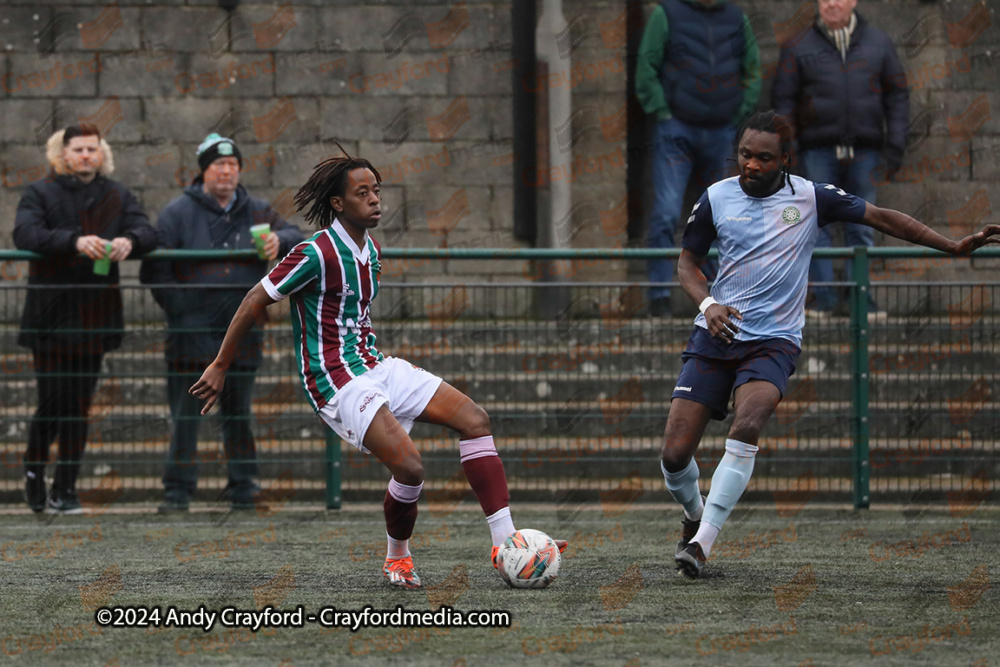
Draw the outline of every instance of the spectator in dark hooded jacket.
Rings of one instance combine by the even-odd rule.
[[[186,511],[197,484],[196,455],[201,402],[187,392],[217,355],[226,331],[247,290],[266,275],[267,260],[254,258],[172,262],[147,260],[142,268],[142,281],[153,286],[153,296],[166,313],[168,326],[165,353],[168,369],[168,397],[174,426],[164,475],[165,499],[159,508],[160,513]],[[264,223],[271,225],[264,248],[268,261],[283,256],[305,238],[299,229],[283,220],[265,201],[250,196],[239,182],[242,158],[239,148],[232,140],[213,133],[198,147],[198,162],[201,172],[181,196],[168,204],[158,218],[159,248],[233,250],[255,248],[250,227]],[[258,491],[255,441],[250,427],[251,395],[256,372],[261,362],[262,335],[259,327],[243,341],[220,399],[222,431],[229,478],[226,494],[234,509],[251,509]]]
[[[813,181],[832,184],[872,203],[876,202],[876,182],[884,181],[882,176],[895,173],[903,162],[909,119],[909,95],[904,71],[889,36],[866,21],[855,9],[858,0],[818,0],[818,14],[815,24],[783,46],[773,89],[774,110],[795,127],[800,157],[806,177]],[[846,246],[873,246],[874,230],[867,226],[845,223],[822,227],[816,242],[816,248],[832,246],[831,232],[836,227],[843,227]],[[822,317],[829,315],[839,304],[832,287],[815,288],[806,315]],[[834,281],[833,259],[816,259],[811,264],[810,279],[817,282]],[[870,298],[869,316],[884,315]]]
[[[87,419],[104,355],[122,345],[124,322],[117,261],[153,250],[156,244],[156,233],[138,202],[125,186],[109,178],[114,169],[112,150],[94,125],[80,124],[55,133],[47,142],[47,158],[52,170],[48,178],[29,184],[18,205],[13,236],[16,247],[44,255],[29,263],[29,279],[18,343],[32,350],[39,404],[31,422],[25,459],[27,503],[33,511],[60,514],[77,514],[83,512],[76,488],[88,431]],[[44,471],[50,446],[58,435],[59,458],[51,490],[47,495]],[[110,259],[109,270],[95,273],[95,260]]]

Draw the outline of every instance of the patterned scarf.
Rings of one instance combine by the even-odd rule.
[[[847,54],[849,49],[851,37],[857,25],[857,15],[852,11],[848,26],[837,30],[832,30],[825,25],[821,19],[817,19],[817,23],[826,35],[833,41],[840,52],[842,57],[842,62],[846,63]]]
[[[851,37],[857,25],[857,15],[852,11],[848,25],[842,29],[832,30],[823,23],[822,19],[817,18],[817,24],[826,35],[833,41],[841,55],[842,59],[842,63],[846,64],[847,55],[850,45]],[[838,160],[850,159],[854,158],[853,146],[839,145],[836,148],[836,155]]]

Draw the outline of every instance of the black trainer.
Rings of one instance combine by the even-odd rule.
[[[45,512],[49,514],[70,515],[83,514],[82,506],[76,491],[53,491],[46,504]]]
[[[682,520],[682,536],[677,545],[675,556],[679,556],[681,552],[695,536],[700,526],[701,520],[690,520],[685,517]],[[708,499],[702,494],[703,508]]]
[[[27,471],[25,481],[25,498],[27,503],[31,510],[37,513],[43,512],[46,507],[47,494],[44,474],[40,474],[32,471]]]
[[[222,497],[231,500],[230,510],[234,511],[245,511],[259,509],[266,509],[266,501],[262,497],[262,493],[259,485],[254,482],[243,486],[238,489],[234,488],[231,484],[227,486],[223,493]]]
[[[690,520],[685,517],[682,521],[682,536],[677,545],[675,555],[679,556],[683,550],[695,536],[700,526],[701,521]]]
[[[253,496],[248,494],[246,495],[234,496],[231,502],[231,511],[249,511],[258,508],[254,499],[260,496]]]
[[[699,543],[695,542],[690,542],[676,555],[675,562],[679,573],[690,579],[697,579],[702,571],[706,558]]]
[[[158,506],[157,511],[160,514],[167,514],[188,512],[190,502],[188,498],[175,495],[167,495],[162,503]]]

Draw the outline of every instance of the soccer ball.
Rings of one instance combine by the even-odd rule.
[[[510,535],[499,549],[497,557],[498,571],[505,582],[513,588],[545,588],[555,580],[558,575],[561,559],[559,550],[553,539],[543,532],[532,529],[522,529]]]

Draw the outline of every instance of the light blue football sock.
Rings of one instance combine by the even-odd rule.
[[[708,523],[720,530],[747,487],[754,467],[754,459],[759,447],[731,439],[726,439],[726,452],[720,462],[712,478],[712,484],[702,519],[702,525]]]
[[[696,521],[701,519],[704,507],[698,485],[699,469],[693,457],[683,470],[671,473],[666,470],[661,458],[660,466],[664,476],[666,487],[674,499],[683,506],[687,519]]]

